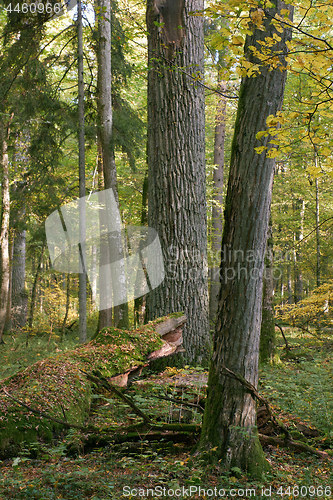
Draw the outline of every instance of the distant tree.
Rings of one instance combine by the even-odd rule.
[[[2,339],[8,314],[10,286],[10,265],[9,242],[10,216],[10,196],[9,175],[8,142],[10,130],[10,123],[5,124],[1,121],[0,126],[0,155],[1,190],[2,194],[1,199],[1,220],[0,235],[1,257],[1,267],[0,274],[1,278],[0,297],[0,343],[4,340]]]
[[[206,202],[205,165],[205,142],[204,89],[200,83],[203,77],[204,50],[203,29],[203,18],[199,13],[203,6],[203,0],[194,0],[171,2],[158,2],[147,0],[148,57],[148,224],[158,232],[164,257],[166,275],[163,283],[147,295],[147,318],[150,319],[177,311],[185,311],[187,322],[184,332],[184,344],[186,360],[194,363],[209,359],[209,337],[208,314]]]
[[[275,349],[275,330],[274,309],[273,304],[274,292],[273,245],[272,224],[270,220],[268,229],[266,249],[263,283],[263,294],[262,315],[260,339],[260,361],[265,362],[270,361],[273,357]]]
[[[112,189],[119,206],[119,200],[117,182],[117,173],[114,150],[113,125],[112,94],[111,44],[111,5],[109,0],[98,0],[96,12],[98,23],[97,52],[98,72],[97,97],[98,125],[98,140],[100,144],[102,167],[104,183],[104,189]],[[125,272],[121,259],[124,251],[121,233],[117,237],[112,239],[112,248],[107,241],[105,245],[101,240],[100,254],[101,262],[111,258],[111,252],[119,263],[118,270],[114,270],[112,275],[113,287],[125,287]],[[113,325],[117,327],[128,328],[128,303],[118,305],[114,305],[112,316],[112,308],[104,309],[99,312],[99,318],[98,329]],[[100,293],[102,293],[105,276],[100,272]]]
[[[220,460],[226,469],[238,467],[255,476],[261,476],[267,465],[258,437],[256,426],[256,401],[246,382],[256,387],[258,380],[258,366],[264,262],[273,182],[276,147],[269,144],[270,138],[264,138],[264,149],[255,151],[255,147],[260,144],[256,134],[266,129],[266,120],[269,115],[274,115],[281,109],[286,78],[286,64],[283,54],[287,52],[286,41],[290,39],[291,32],[279,26],[277,30],[271,19],[289,6],[278,0],[275,7],[253,10],[251,18],[257,21],[252,26],[253,33],[246,38],[245,51],[248,63],[257,65],[257,77],[247,73],[242,78],[232,149],[229,180],[225,206],[225,222],[222,245],[228,249],[221,265],[221,272],[228,270],[226,277],[222,282],[219,298],[218,316],[208,383],[208,391],[200,443],[200,449],[207,451],[210,460]],[[277,42],[272,50],[275,57],[271,65],[264,64],[254,53],[260,54],[263,48],[274,36]]]
[[[40,57],[42,42],[44,38],[43,22],[39,24],[36,16],[23,15],[16,12],[8,15],[1,27],[0,66],[0,121],[2,145],[1,175],[3,176],[2,189],[2,235],[1,250],[6,253],[6,247],[11,248],[8,261],[4,257],[2,265],[7,267],[0,275],[2,295],[7,289],[6,279],[9,275],[9,296],[7,301],[3,298],[1,302],[1,312],[6,307],[6,327],[24,325],[26,320],[27,298],[25,287],[25,270],[26,266],[25,243],[25,231],[27,222],[33,211],[50,211],[54,198],[49,192],[45,199],[45,205],[43,209],[39,193],[41,186],[48,183],[59,161],[62,141],[68,133],[68,106],[60,102],[57,94],[50,82],[48,71],[45,62]],[[9,215],[9,231],[5,228]],[[49,191],[54,189],[50,182]],[[10,188],[7,194],[7,181]]]
[[[78,5],[77,28],[77,53],[78,75],[78,147],[79,193],[79,198],[84,198],[86,194],[85,167],[85,106],[84,67],[83,28],[83,17],[81,0],[79,0]],[[85,343],[87,339],[87,271],[85,268],[85,263],[86,248],[85,244],[86,228],[85,206],[80,203],[79,226],[80,242],[82,259],[80,259],[79,288],[79,335],[81,343]]]
[[[210,270],[210,281],[209,314],[211,324],[215,325],[218,307],[218,297],[220,285],[220,277],[219,267],[217,264],[217,255],[220,255],[221,250],[223,226],[223,194],[224,172],[225,137],[226,133],[226,120],[227,100],[225,96],[226,83],[223,79],[223,52],[219,50],[218,73],[218,89],[221,93],[218,98],[215,121],[214,148],[214,159],[212,207],[211,246],[212,257],[214,263]]]

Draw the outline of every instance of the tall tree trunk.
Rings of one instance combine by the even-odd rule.
[[[25,286],[26,256],[26,230],[17,229],[14,236],[13,247],[12,273],[11,290],[11,318],[14,328],[21,328],[25,326],[27,318],[27,312],[28,298]]]
[[[117,175],[113,145],[112,128],[112,123],[113,119],[112,112],[111,73],[112,75],[111,62],[111,8],[109,0],[97,0],[98,14],[98,97],[97,101],[99,126],[99,134],[102,153],[104,184],[104,188],[113,190],[118,206],[119,204],[117,185]],[[119,262],[118,269],[112,271],[112,289],[124,289],[120,294],[126,296],[126,278],[124,265],[123,261],[124,253],[123,243],[120,231],[118,235],[113,234],[112,243],[109,243],[109,251],[101,242],[100,257],[105,264],[105,259],[112,259]],[[121,328],[128,328],[128,304],[126,300],[123,304],[114,306],[114,326]],[[100,310],[99,327],[111,326],[112,318],[112,311],[105,310]],[[104,277],[100,275],[100,293],[102,293],[103,283]],[[114,217],[110,213],[108,217]]]
[[[9,135],[9,124],[7,128],[0,123],[0,135],[1,157],[1,162],[0,166],[2,175],[1,184],[2,197],[0,238],[1,254],[1,271],[0,275],[1,279],[0,296],[0,343],[3,343],[3,336],[7,317],[9,301],[10,279],[10,266],[9,243],[10,215],[10,197],[9,174],[9,164],[7,147],[7,143]]]
[[[31,329],[33,325],[34,312],[36,304],[38,283],[40,272],[42,268],[44,252],[46,243],[44,240],[41,248],[41,252],[38,260],[32,289],[31,293],[31,297],[29,310],[28,325]]]
[[[104,187],[103,161],[103,155],[101,143],[100,132],[98,129],[97,139],[97,143],[98,159],[97,157],[98,165],[98,189],[103,191]],[[100,310],[98,316],[98,322],[97,326],[96,335],[104,328],[112,326],[112,307]],[[97,291],[99,288],[103,288],[105,275],[98,272],[97,283]],[[109,251],[107,248],[104,250],[99,247],[99,252],[97,252],[97,256],[99,259],[101,251],[102,253]],[[100,226],[102,226],[103,220],[100,213]],[[100,245],[103,245],[103,241],[101,241]],[[100,292],[98,290],[97,294]]]
[[[320,230],[319,226],[320,222],[320,215],[319,192],[319,183],[318,178],[315,179],[316,197],[316,276],[317,286],[320,286],[321,282],[321,264],[320,243]]]
[[[285,271],[284,260],[283,260],[281,264],[280,265],[280,277],[277,288],[278,288],[278,292],[280,293],[281,299],[281,304],[284,305],[285,303],[284,291],[285,289],[284,281]],[[284,259],[284,254],[282,254],[283,258]]]
[[[146,296],[141,296],[134,299],[134,326],[138,325],[144,321],[145,311]],[[141,222],[141,226],[145,226],[148,224],[147,201],[148,203],[148,172],[146,171],[143,183],[142,200]],[[138,272],[137,281],[137,287],[141,281],[141,277]]]
[[[289,250],[287,253],[287,302],[288,304],[292,304],[293,302],[293,293],[292,286],[291,267],[291,256]]]
[[[230,171],[226,201],[225,220],[222,247],[228,249],[221,264],[222,281],[219,302],[218,318],[214,341],[214,349],[209,374],[207,399],[205,407],[200,447],[208,452],[211,460],[221,460],[226,469],[236,466],[255,476],[260,476],[267,465],[259,441],[256,426],[256,402],[245,384],[230,375],[230,370],[256,387],[258,379],[258,367],[264,261],[272,192],[275,160],[268,157],[266,150],[258,155],[253,148],[260,144],[256,138],[258,132],[266,129],[266,118],[281,109],[287,71],[265,67],[254,57],[249,47],[254,46],[260,51],[260,42],[276,33],[282,39],[274,47],[279,54],[288,51],[285,43],[290,37],[290,32],[277,33],[270,18],[287,6],[283,1],[277,0],[276,7],[265,9],[264,30],[255,29],[252,35],[247,36],[245,52],[249,60],[260,65],[260,76],[242,78],[232,149]],[[284,56],[279,56],[281,64],[285,66]],[[263,142],[268,147],[268,136]]]
[[[304,234],[304,223],[305,203],[303,199],[298,199],[294,204],[294,210],[299,218],[299,226],[295,233],[295,239],[294,262],[294,302],[296,303],[303,298],[303,279],[301,267],[302,252],[300,242],[302,241]]]
[[[267,237],[264,274],[263,289],[262,317],[260,339],[260,362],[268,362],[273,358],[275,347],[275,327],[273,303],[274,289],[273,266],[273,247],[272,224],[270,219]]]
[[[66,325],[68,317],[70,305],[70,291],[71,277],[69,273],[67,273],[66,278],[66,301],[64,319],[63,317],[61,332],[61,340],[63,340],[66,328]]]
[[[218,76],[218,88],[221,92],[218,98],[218,102],[216,114],[216,118],[214,144],[214,160],[212,210],[212,234],[211,249],[213,262],[210,272],[210,284],[209,307],[209,312],[210,322],[215,325],[218,307],[218,295],[220,286],[219,271],[219,265],[217,256],[220,254],[222,243],[223,221],[223,211],[222,207],[223,203],[224,162],[225,137],[226,121],[226,98],[222,95],[226,89],[226,85],[221,79],[221,72],[219,69]]]
[[[210,346],[208,316],[207,252],[207,235],[205,177],[204,100],[204,89],[198,80],[203,78],[204,51],[203,36],[203,17],[192,13],[203,9],[203,0],[189,0],[184,3],[180,0],[173,3],[176,20],[173,25],[168,14],[168,4],[162,16],[156,13],[154,0],[147,1],[148,57],[148,224],[156,230],[160,239],[164,259],[166,275],[163,283],[147,295],[147,318],[151,319],[178,311],[184,311],[187,317],[187,323],[184,330],[184,340],[185,356],[188,362],[201,362],[208,359]],[[177,30],[181,24],[186,28]]]
[[[28,297],[25,284],[26,270],[26,203],[25,199],[27,184],[26,174],[22,170],[22,166],[28,167],[29,161],[29,157],[28,146],[30,142],[30,131],[24,130],[21,134],[17,134],[14,152],[12,160],[15,174],[19,174],[19,178],[12,187],[11,226],[13,235],[12,254],[11,262],[12,262],[10,293],[11,300],[10,309],[11,314],[10,323],[16,328],[22,328],[26,323],[27,319]]]
[[[98,278],[97,265],[97,248],[95,244],[92,244],[90,251],[91,251],[91,272],[90,277],[91,295],[92,305],[93,305],[92,309],[94,309],[94,304],[96,303],[97,297],[97,282]]]
[[[81,0],[79,0],[78,5],[77,31],[78,43],[78,104],[79,126],[79,196],[81,199],[85,197],[85,128],[84,103],[84,76],[83,53],[83,36],[82,7]],[[85,266],[86,258],[86,247],[85,243],[86,227],[85,203],[79,203],[79,222],[80,242],[79,246],[81,259],[80,260],[81,266],[79,276],[79,330],[80,342],[83,343],[87,341],[87,276]]]

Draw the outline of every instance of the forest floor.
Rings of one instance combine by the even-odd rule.
[[[150,493],[149,498],[224,498],[262,498],[284,499],[302,498],[331,499],[333,478],[332,458],[324,459],[316,456],[270,446],[265,447],[266,456],[271,465],[271,471],[260,481],[251,480],[235,467],[229,474],[214,466],[207,466],[194,456],[196,437],[171,441],[165,436],[153,440],[143,433],[137,441],[117,444],[100,444],[98,448],[83,446],[82,434],[75,430],[71,430],[52,443],[46,444],[39,443],[31,444],[16,457],[0,462],[0,500],[15,499],[89,499],[93,500],[145,498]],[[333,408],[331,355],[333,344],[332,338],[326,337],[300,336],[290,330],[286,330],[291,349],[287,354],[280,338],[274,363],[261,367],[259,392],[270,401],[276,417],[288,427],[293,437],[306,442],[333,455]],[[126,392],[140,409],[157,422],[200,424],[201,412],[193,405],[202,404],[206,389],[207,372],[201,369],[187,367],[183,369],[168,368],[161,374],[147,373],[145,377],[136,380]],[[18,337],[7,337],[5,346],[1,347],[2,364],[0,370],[0,380],[57,351],[74,348],[75,340],[73,335],[61,343],[56,339],[36,335],[27,340],[23,335]],[[105,393],[95,394],[90,419],[94,425],[134,423],[138,418],[124,404]]]

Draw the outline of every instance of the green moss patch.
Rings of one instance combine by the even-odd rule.
[[[105,376],[110,377],[126,371],[133,367],[145,364],[150,353],[161,348],[163,344],[160,336],[155,329],[156,325],[167,318],[162,318],[131,332],[112,328],[102,330],[96,338],[90,342],[73,350],[58,354],[38,362],[18,373],[1,381],[1,385],[10,395],[34,409],[38,410],[56,418],[83,426],[86,417],[89,413],[92,389],[91,384],[81,370],[89,373],[96,369]],[[35,441],[39,439],[50,440],[56,432],[60,430],[62,426],[30,411],[12,400],[0,388],[0,456],[9,456],[16,452],[21,444]]]

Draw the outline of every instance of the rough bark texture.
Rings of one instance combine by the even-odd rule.
[[[184,332],[184,345],[188,362],[201,362],[208,359],[209,347],[208,315],[206,202],[205,193],[204,93],[204,89],[197,80],[203,77],[204,48],[203,41],[203,17],[189,14],[203,8],[203,0],[188,0],[184,7],[184,36],[180,43],[180,47],[173,51],[170,60],[170,50],[163,42],[159,28],[155,23],[161,20],[151,0],[147,1],[148,57],[149,70],[148,77],[148,170],[149,174],[148,197],[148,222],[159,234],[163,253],[166,273],[163,283],[147,296],[147,319],[179,311],[184,311],[188,319]]]
[[[113,121],[112,108],[111,79],[111,6],[109,0],[97,0],[98,12],[98,99],[97,99],[99,126],[99,135],[102,153],[104,184],[104,188],[108,189],[112,188],[118,204],[117,175],[114,153],[112,135],[112,125]],[[120,233],[116,242],[113,238],[112,248],[109,248],[109,252],[115,253],[119,262],[119,272],[115,272],[112,276],[112,281],[120,287],[126,288],[126,282],[125,271],[121,261],[124,251]],[[128,328],[128,303],[114,306],[114,317],[113,322],[114,326],[121,328]],[[112,311],[106,310],[100,312],[99,324],[103,327],[111,326],[112,318]],[[107,258],[108,253],[107,249],[101,244],[101,259]],[[103,287],[103,276],[100,272],[100,294]]]
[[[2,177],[1,180],[1,189],[2,195],[0,239],[1,253],[1,270],[0,274],[1,278],[0,297],[0,342],[1,344],[7,317],[7,312],[9,301],[10,275],[9,235],[10,213],[10,198],[9,175],[9,165],[7,147],[7,138],[8,134],[5,128],[0,124],[1,170]]]
[[[17,230],[14,236],[12,269],[11,304],[11,320],[14,328],[20,328],[26,325],[27,315],[28,295],[25,286],[25,271],[26,249],[26,230]]]
[[[211,229],[212,233],[211,248],[213,264],[210,271],[210,285],[209,308],[209,314],[210,322],[215,325],[218,307],[218,296],[220,285],[218,260],[217,256],[220,255],[222,241],[223,223],[223,215],[222,211],[223,199],[224,163],[225,138],[226,120],[226,98],[222,95],[226,89],[225,82],[221,81],[219,71],[218,80],[218,89],[222,92],[219,96],[216,114],[216,118],[214,144],[214,162],[215,168],[213,173],[212,222]]]
[[[273,358],[275,347],[275,327],[273,301],[274,291],[273,266],[273,248],[272,225],[271,221],[270,221],[267,238],[267,243],[265,261],[265,269],[263,287],[262,317],[260,339],[260,362],[268,362]]]
[[[265,151],[259,155],[253,149],[260,144],[255,135],[266,128],[266,118],[280,109],[282,104],[286,75],[284,70],[261,67],[261,74],[255,78],[244,77],[241,84],[239,102],[232,148],[230,174],[226,199],[225,220],[222,248],[226,249],[221,264],[222,281],[219,302],[218,318],[214,341],[214,350],[209,374],[208,389],[200,446],[209,453],[209,460],[221,460],[227,470],[236,465],[254,476],[260,476],[267,465],[260,444],[256,427],[256,408],[254,400],[243,384],[227,375],[225,368],[232,370],[256,387],[258,379],[258,366],[264,261],[274,173],[274,159],[268,158]],[[265,9],[265,31],[255,29],[253,35],[247,37],[245,49],[248,58],[258,63],[253,57],[248,47],[253,45],[260,48],[258,42],[268,36],[272,36],[275,30],[269,19],[287,5],[278,0],[276,8]],[[286,51],[285,42],[291,33],[285,32],[279,35],[282,39],[275,47],[279,51]]]

